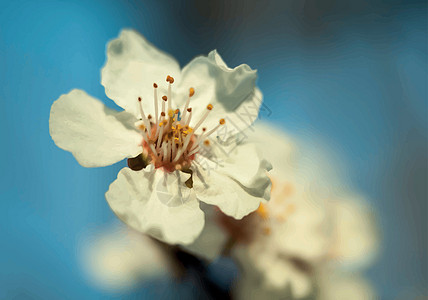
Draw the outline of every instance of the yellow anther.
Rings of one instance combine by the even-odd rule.
[[[260,204],[260,205],[258,209],[257,208],[256,212],[261,218],[265,220],[269,218],[269,213],[267,209],[265,204],[261,203]]]
[[[213,105],[212,104],[208,104],[207,107],[208,110],[212,110],[213,109]]]
[[[224,125],[225,123],[225,119],[220,119],[220,122],[219,120],[220,125]]]
[[[205,146],[209,146],[210,145],[210,141],[208,140],[204,140],[204,142],[203,142]]]
[[[190,88],[189,91],[189,97],[192,97],[193,96],[195,92],[194,88]]]
[[[174,115],[174,111],[172,109],[168,111],[168,116],[171,117]]]

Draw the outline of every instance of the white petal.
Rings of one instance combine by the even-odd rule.
[[[331,251],[332,257],[346,267],[352,267],[352,268],[365,266],[371,263],[374,259],[379,247],[379,236],[373,213],[367,205],[357,197],[353,198],[350,198],[334,202],[333,211],[335,224],[334,229],[334,240]]]
[[[119,172],[118,177],[111,185],[106,194],[106,198],[110,206],[117,216],[124,222],[138,231],[147,233],[158,239],[171,244],[188,244],[194,241],[198,236],[202,230],[204,225],[204,215],[192,190],[186,187],[184,183],[191,175],[180,172],[166,173],[160,170],[153,171],[150,167],[140,171],[133,171],[128,168],[124,168]]]
[[[270,191],[271,181],[267,174],[272,168],[270,162],[266,160],[260,150],[253,144],[246,143],[238,145],[232,149],[228,149],[218,146],[219,149],[217,157],[222,161],[218,162],[217,171],[232,178],[245,188],[248,192],[255,196],[264,197],[267,201],[270,196]]]
[[[262,150],[263,156],[266,159],[272,164],[273,168],[270,174],[281,177],[286,177],[296,172],[298,153],[298,148],[295,139],[273,126],[263,122],[257,121],[256,124],[247,130],[243,138],[249,143],[253,143]]]
[[[209,204],[218,206],[224,213],[237,219],[240,219],[246,215],[257,209],[262,199],[268,200],[270,196],[271,181],[267,174],[271,167],[270,163],[260,157],[262,156],[253,145],[247,144],[242,144],[229,147],[212,146],[211,151],[198,155],[196,161],[199,166],[193,177],[194,187],[198,197],[202,201]]]
[[[373,300],[378,299],[373,288],[369,282],[361,276],[350,274],[335,272],[329,272],[329,271],[321,274],[318,281],[319,285],[319,294],[317,299],[324,300],[340,300],[344,299],[351,300]]]
[[[82,246],[82,266],[88,275],[88,279],[96,285],[110,292],[124,291],[136,288],[146,280],[168,276],[169,270],[169,264],[168,259],[155,241],[149,237],[138,232],[131,230],[123,225],[120,226],[116,225],[114,227],[91,233],[84,237],[80,243]]]
[[[209,172],[203,171],[194,172],[193,179],[193,187],[197,195],[199,200],[209,204],[218,206],[223,213],[236,219],[240,219],[257,209],[262,198],[252,195],[245,190],[243,186],[230,177],[217,172],[213,170]]]
[[[136,131],[126,127],[120,120],[121,113],[108,108],[104,104],[80,90],[72,90],[70,93],[63,95],[52,104],[49,123],[52,138],[58,147],[71,152],[81,165],[87,167],[97,167],[110,165],[119,161],[127,157],[137,156],[141,151],[141,147],[137,145],[141,142],[141,137]]]
[[[268,268],[266,269],[265,276],[265,282],[266,286],[271,288],[278,289],[284,289],[288,286],[291,290],[294,299],[299,299],[304,297],[308,295],[312,290],[312,286],[311,279],[309,275],[299,271],[294,268],[289,262],[277,259],[270,262],[265,262]]]
[[[201,233],[197,239],[191,244],[183,248],[184,249],[198,256],[211,261],[217,258],[221,253],[227,241],[228,237],[223,229],[219,226],[218,221],[218,209],[213,206],[202,203],[201,202],[201,206],[205,214],[205,225]]]
[[[207,57],[203,56],[196,57],[188,65],[183,68],[182,79],[178,92],[179,97],[181,97],[181,103],[183,103],[188,94],[188,89],[191,87],[195,88],[195,94],[191,99],[190,106],[193,110],[193,115],[191,125],[198,121],[207,110],[207,105],[211,103],[214,107],[205,121],[202,125],[209,129],[215,127],[221,118],[226,119],[226,124],[221,129],[228,132],[227,135],[229,136],[245,129],[252,124],[257,117],[262,100],[262,95],[255,85],[255,81],[257,77],[256,70],[252,70],[248,65],[243,64],[233,69],[228,68],[216,51],[212,51]]]
[[[108,44],[107,51],[107,61],[101,72],[102,84],[105,88],[106,95],[113,100],[120,106],[129,112],[138,115],[137,102],[138,97],[142,97],[145,111],[146,114],[153,114],[153,83],[159,84],[159,96],[166,95],[165,88],[167,85],[166,81],[167,74],[179,81],[180,71],[179,64],[174,58],[158,49],[146,40],[143,36],[132,30],[123,30],[118,38],[113,40]]]
[[[279,199],[295,206],[294,212],[289,215],[284,223],[274,232],[275,238],[278,244],[278,248],[284,253],[304,259],[308,261],[316,261],[327,254],[330,236],[325,207],[321,204],[308,198],[307,192],[299,184],[295,183],[293,187],[294,192],[289,198]],[[273,197],[269,204],[275,200]]]

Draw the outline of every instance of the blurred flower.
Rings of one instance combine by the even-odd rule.
[[[96,99],[77,89],[62,96],[52,105],[50,119],[50,133],[57,146],[72,153],[81,165],[87,167],[107,166],[128,157],[128,168],[122,169],[106,194],[109,205],[120,219],[135,229],[172,244],[189,244],[197,238],[204,226],[204,214],[199,205],[199,201],[219,207],[226,215],[239,219],[257,209],[262,199],[269,199],[270,180],[265,173],[271,166],[251,144],[227,143],[227,147],[209,139],[211,135],[221,133],[223,142],[231,140],[238,132],[228,130],[224,125],[230,121],[239,131],[249,127],[257,117],[262,95],[255,85],[256,71],[244,64],[233,69],[229,68],[216,51],[197,57],[181,70],[175,59],[157,49],[136,32],[124,29],[119,37],[108,44],[107,61],[102,71],[102,83],[108,96],[126,111],[120,112],[109,109]],[[238,115],[243,111],[247,112],[245,120]],[[254,111],[248,115],[248,103]],[[167,85],[156,84],[166,79]],[[171,88],[178,85],[176,92]]]
[[[358,276],[350,274],[371,263],[378,247],[378,236],[372,212],[362,200],[348,192],[346,187],[337,183],[337,178],[322,175],[322,170],[318,166],[329,164],[318,160],[323,155],[317,155],[317,160],[307,159],[302,154],[306,151],[297,151],[297,143],[283,134],[266,125],[255,126],[254,134],[250,134],[250,141],[271,145],[264,153],[265,157],[273,163],[271,200],[261,204],[258,210],[240,221],[225,217],[224,225],[236,242],[232,253],[242,268],[242,278],[237,284],[237,294],[239,298],[252,299],[274,298],[297,299],[312,297],[319,299],[348,299],[347,297],[331,298],[331,293],[343,294],[349,288],[359,289],[358,295],[372,294],[371,289],[365,290],[366,286]],[[341,280],[331,281],[334,276],[340,276]],[[269,138],[263,132],[270,132]],[[331,174],[329,169],[325,174]]]
[[[82,266],[90,281],[99,287],[109,291],[128,291],[139,286],[144,281],[169,275],[170,261],[166,254],[153,239],[123,226],[118,225],[105,230],[96,232],[85,237],[82,243]]]
[[[322,300],[375,300],[376,296],[374,291],[370,283],[362,277],[356,274],[345,273],[335,270],[326,270],[318,275],[317,278],[318,292],[317,299]]]

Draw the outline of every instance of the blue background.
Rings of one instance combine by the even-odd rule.
[[[135,28],[160,48],[174,55],[184,65],[197,54],[205,54],[216,47],[230,67],[244,62],[259,70],[258,83],[264,94],[266,105],[274,112],[268,117],[262,114],[261,118],[276,124],[294,135],[316,135],[327,144],[358,191],[367,196],[378,212],[383,236],[382,254],[377,262],[367,273],[383,299],[394,299],[426,290],[427,278],[427,115],[427,32],[426,3],[415,1],[261,1],[209,2],[200,5],[194,1],[143,1],[0,1],[0,121],[1,145],[0,212],[0,298],[93,298],[108,296],[86,284],[78,263],[81,237],[88,229],[111,223],[115,218],[104,199],[104,193],[125,161],[106,168],[86,169],[78,165],[72,155],[56,147],[49,136],[48,123],[50,107],[53,101],[73,88],[80,88],[110,104],[100,83],[100,70],[105,60],[105,44],[125,27]],[[156,295],[156,286],[140,291],[141,295]]]

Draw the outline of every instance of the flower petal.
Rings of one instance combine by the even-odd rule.
[[[201,207],[205,214],[205,224],[203,229],[201,233],[197,239],[193,243],[189,245],[184,247],[185,250],[198,256],[211,261],[215,259],[220,256],[223,249],[227,242],[228,237],[225,232],[218,224],[218,208],[201,202]]]
[[[218,172],[228,176],[236,181],[246,189],[250,193],[255,196],[263,197],[265,200],[269,200],[270,196],[270,191],[271,181],[267,174],[272,168],[270,162],[265,159],[260,150],[253,144],[245,143],[243,144],[232,144],[230,148],[224,148],[220,146],[217,146],[217,159],[221,159],[218,166]]]
[[[328,249],[328,245],[330,241],[329,223],[327,221],[325,206],[316,199],[312,199],[302,185],[295,182],[293,186],[293,192],[286,200],[282,200],[295,207],[294,211],[287,216],[285,222],[274,233],[274,238],[277,242],[277,246],[280,251],[289,255],[297,257],[309,262],[315,262],[325,256]]]
[[[345,267],[353,269],[367,266],[373,262],[379,249],[379,235],[376,224],[374,213],[361,197],[357,196],[348,196],[348,198],[343,199],[332,202],[333,208],[333,214],[335,223],[333,235],[334,235],[334,241],[331,250],[331,256]]]
[[[110,228],[101,230],[91,231],[82,239],[81,243],[83,247],[81,252],[82,267],[87,274],[90,281],[108,292],[122,292],[131,290],[139,287],[144,281],[167,276],[170,271],[168,258],[165,252],[160,248],[158,243],[148,236],[135,231],[122,224],[116,224]]]
[[[343,273],[332,270],[327,270],[318,275],[318,281],[317,279],[319,294],[317,299],[324,300],[340,300],[344,299],[351,300],[358,300],[362,299],[367,300],[372,300],[379,299],[376,294],[370,282],[359,274],[347,273]]]
[[[120,106],[129,112],[138,115],[137,102],[138,97],[142,97],[145,111],[146,114],[153,113],[153,82],[159,84],[159,95],[166,95],[165,88],[167,86],[166,79],[167,75],[174,76],[178,81],[180,74],[180,68],[178,63],[174,58],[158,49],[150,43],[142,36],[135,31],[131,30],[123,30],[118,38],[111,41],[107,47],[107,61],[101,72],[101,82],[105,89],[106,95],[113,100]]]
[[[258,150],[252,144],[242,144],[240,145],[230,145],[224,148],[218,145],[211,147],[211,151],[205,151],[201,154],[197,156],[196,161],[199,166],[197,171],[193,178],[194,187],[198,197],[200,200],[209,204],[218,206],[224,213],[237,219],[240,219],[246,215],[257,209],[262,199],[268,200],[270,196],[271,181],[267,174],[271,167],[270,163],[263,159]]]
[[[202,230],[204,225],[204,215],[192,190],[186,187],[183,183],[191,176],[182,172],[167,173],[160,170],[152,170],[150,167],[140,171],[133,171],[128,168],[125,168],[120,171],[116,180],[111,184],[109,189],[106,194],[106,198],[110,206],[117,216],[125,223],[138,231],[147,233],[160,240],[172,244],[188,244],[194,241],[198,236]]]
[[[209,129],[215,127],[221,118],[226,119],[226,125],[222,126],[222,130],[228,129],[228,135],[234,134],[243,130],[252,124],[257,117],[262,98],[261,92],[256,88],[255,83],[257,76],[256,70],[252,70],[248,65],[243,64],[233,69],[228,68],[218,53],[214,50],[207,57],[203,56],[197,57],[184,67],[182,73],[182,81],[180,82],[178,94],[181,99],[181,103],[185,101],[190,87],[195,88],[195,94],[191,99],[190,106],[193,110],[193,116],[191,125],[198,121],[205,112],[207,105],[211,103],[214,107],[203,124]]]
[[[103,103],[87,94],[83,91],[74,89],[69,93],[62,96],[54,102],[51,108],[49,123],[51,136],[58,147],[71,152],[79,163],[85,167],[97,167],[110,165],[119,161],[127,157],[137,156],[141,152],[141,147],[137,145],[141,142],[141,136],[134,130],[127,128],[117,117],[122,114],[106,107]]]
[[[261,197],[254,196],[246,191],[243,186],[228,176],[222,174],[213,170],[208,172],[197,170],[193,177],[193,187],[197,195],[199,200],[209,204],[218,206],[223,213],[236,219],[240,219],[257,209],[260,204]]]

